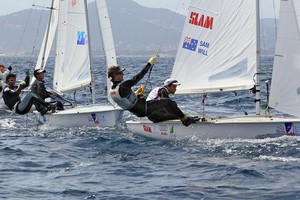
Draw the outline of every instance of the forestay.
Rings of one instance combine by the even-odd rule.
[[[270,106],[278,110],[295,116],[300,117],[300,77],[299,79],[300,71],[300,11],[300,0],[287,0],[285,1],[281,1],[280,8],[279,22],[274,63],[270,96]]]
[[[88,40],[85,5],[84,1],[68,1],[60,1],[60,8],[58,28],[58,32],[55,67],[53,85],[54,89],[58,91],[63,92],[73,91],[90,85],[91,81],[90,58],[89,51]]]
[[[200,93],[226,91],[231,91],[248,89],[254,86],[253,78],[256,70],[256,1],[252,0],[192,0],[179,45],[175,62],[171,76],[180,82],[181,86],[177,88],[177,93]]]

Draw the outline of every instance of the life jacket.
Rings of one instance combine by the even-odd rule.
[[[121,97],[119,93],[119,86],[121,85],[119,85],[115,88],[110,90],[110,95],[113,100],[122,108],[126,110],[128,110],[132,108],[136,104],[138,99],[134,92],[133,93],[132,89],[129,95],[125,97]]]
[[[146,101],[153,100],[159,100],[160,98],[158,94],[158,93],[161,88],[162,87],[157,87],[152,90],[151,91],[148,96],[146,100]]]

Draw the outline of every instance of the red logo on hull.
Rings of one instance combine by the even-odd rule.
[[[144,125],[143,124],[144,131],[147,132],[152,133],[152,131],[151,127]]]

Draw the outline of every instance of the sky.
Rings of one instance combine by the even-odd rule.
[[[25,9],[32,8],[32,4],[41,5],[45,5],[49,6],[50,4],[50,0],[0,0],[0,16],[5,15]],[[140,4],[149,7],[162,8],[166,8],[177,12],[182,14],[186,13],[190,0],[133,0]],[[278,12],[279,6],[279,0],[261,0],[261,6],[263,11],[261,14],[263,18],[273,18],[274,16],[274,6],[275,8],[275,12],[279,13]],[[94,0],[90,0],[88,1],[92,1]],[[272,3],[275,2],[274,4]]]

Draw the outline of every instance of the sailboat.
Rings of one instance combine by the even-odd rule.
[[[91,56],[91,45],[89,31],[89,25],[87,4],[87,0],[80,1],[68,0],[53,0],[52,2],[50,18],[48,24],[37,63],[36,69],[45,69],[47,59],[49,55],[52,44],[55,38],[55,34],[57,34],[56,49],[56,55],[53,80],[53,89],[58,95],[69,93],[73,93],[80,89],[91,88],[91,95],[92,103],[85,105],[72,105],[72,107],[57,111],[53,113],[48,113],[43,116],[36,112],[38,120],[44,124],[43,126],[48,128],[57,127],[107,127],[114,126],[121,121],[123,110],[115,105],[113,101],[107,97],[109,104],[96,104],[95,99],[96,92],[95,88],[94,71]],[[106,61],[106,66],[117,65],[116,56],[111,28],[105,0],[96,0],[96,4],[98,15],[101,34]],[[107,88],[110,88],[110,81],[107,79]]]
[[[160,123],[153,123],[146,119],[126,121],[128,129],[135,134],[155,139],[161,139],[170,140],[196,137],[200,139],[218,138],[222,139],[231,138],[243,138],[247,139],[271,137],[279,137],[285,135],[300,135],[300,109],[300,81],[298,77],[300,73],[299,65],[300,61],[300,0],[281,0],[278,33],[271,86],[269,106],[284,113],[278,117],[261,115],[260,108],[260,52],[259,31],[260,27],[259,6],[259,0],[192,0],[182,34],[171,76],[182,84],[177,87],[177,94],[199,94],[248,90],[255,85],[256,99],[256,115],[252,116],[233,117],[213,119],[205,119],[187,127],[183,126],[179,120],[173,120]],[[287,113],[290,117],[285,117]]]

